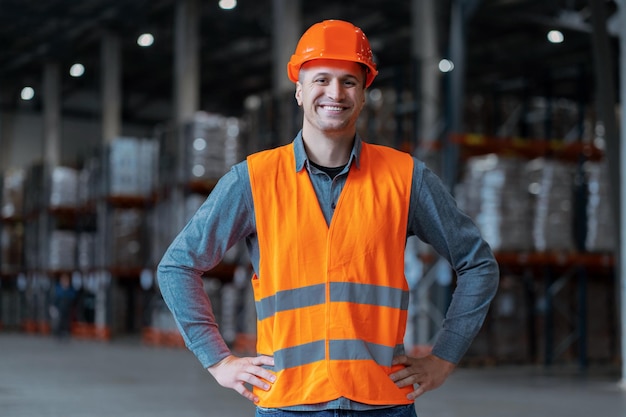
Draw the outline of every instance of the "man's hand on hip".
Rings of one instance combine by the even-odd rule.
[[[246,383],[266,391],[269,390],[276,377],[273,373],[262,367],[262,365],[274,366],[274,359],[268,356],[246,357],[238,357],[231,355],[207,369],[213,376],[221,386],[233,389],[247,399],[256,403],[260,400],[253,392],[246,387]]]
[[[442,385],[451,372],[455,369],[455,364],[439,358],[431,354],[425,357],[419,358],[415,358],[404,355],[395,357],[392,362],[392,365],[404,365],[405,368],[390,375],[390,378],[395,382],[398,387],[404,387],[416,384],[417,388],[406,397],[412,401],[426,392],[437,388]]]

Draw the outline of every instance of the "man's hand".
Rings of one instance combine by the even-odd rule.
[[[266,391],[269,390],[276,377],[273,373],[263,368],[262,365],[274,366],[274,359],[268,356],[246,357],[239,358],[233,355],[230,355],[207,369],[213,376],[221,386],[233,389],[249,400],[256,403],[260,400],[254,393],[245,386],[246,383],[250,384]]]
[[[405,368],[390,375],[390,378],[395,382],[398,387],[405,387],[410,385],[417,384],[417,388],[406,397],[412,401],[426,392],[437,388],[442,385],[445,380],[454,369],[456,365],[432,355],[420,358],[409,357],[405,355],[394,357],[391,365],[405,365]]]

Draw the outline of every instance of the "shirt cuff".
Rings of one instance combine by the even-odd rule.
[[[433,347],[432,352],[433,355],[455,364],[458,364],[468,349],[472,341],[456,333],[443,329],[439,335]]]
[[[231,351],[223,340],[220,337],[219,340],[214,340],[210,345],[205,343],[197,346],[190,346],[189,349],[196,357],[200,362],[204,369],[206,369],[212,366],[228,356],[231,355]]]

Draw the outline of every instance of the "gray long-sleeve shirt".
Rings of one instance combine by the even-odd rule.
[[[256,233],[255,214],[247,165],[245,161],[236,165],[221,178],[207,199],[168,248],[158,267],[158,280],[163,297],[174,316],[186,344],[206,369],[229,355],[230,351],[220,334],[207,296],[203,289],[202,274],[218,264],[227,250],[239,241],[245,239],[253,269],[258,272],[259,250]],[[481,327],[497,288],[499,277],[498,266],[490,248],[471,219],[458,209],[455,202],[436,175],[427,168],[423,162],[415,159],[407,231],[407,236],[414,235],[434,248],[438,254],[448,261],[457,275],[456,286],[442,328],[433,347],[433,354],[450,362],[458,363]],[[357,135],[349,162],[341,173],[332,180],[328,175],[309,164],[300,132],[294,140],[296,170],[307,169],[326,220],[329,224],[352,163],[359,165],[361,138]]]

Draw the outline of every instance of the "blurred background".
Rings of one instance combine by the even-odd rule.
[[[0,234],[0,341],[8,335],[38,335],[42,341],[55,336],[98,343],[132,340],[138,347],[183,348],[183,344],[155,283],[155,268],[167,246],[229,168],[252,152],[291,142],[302,121],[285,68],[301,34],[313,23],[332,18],[347,20],[362,28],[371,42],[380,73],[368,91],[366,107],[359,121],[359,133],[368,141],[406,150],[424,160],[445,182],[461,207],[473,218],[496,253],[502,272],[500,288],[485,325],[464,359],[463,367],[534,366],[546,369],[600,370],[617,382],[623,374],[623,314],[619,243],[622,228],[619,209],[625,181],[620,171],[625,113],[626,5],[623,1],[581,0],[366,0],[349,2],[293,0],[128,0],[122,1],[6,0],[0,1]],[[427,352],[436,336],[454,284],[454,274],[425,243],[409,239],[405,267],[414,301],[405,343],[414,354]],[[256,316],[248,282],[251,274],[244,247],[234,246],[219,267],[206,274],[205,283],[227,342],[238,352],[254,352]]]

